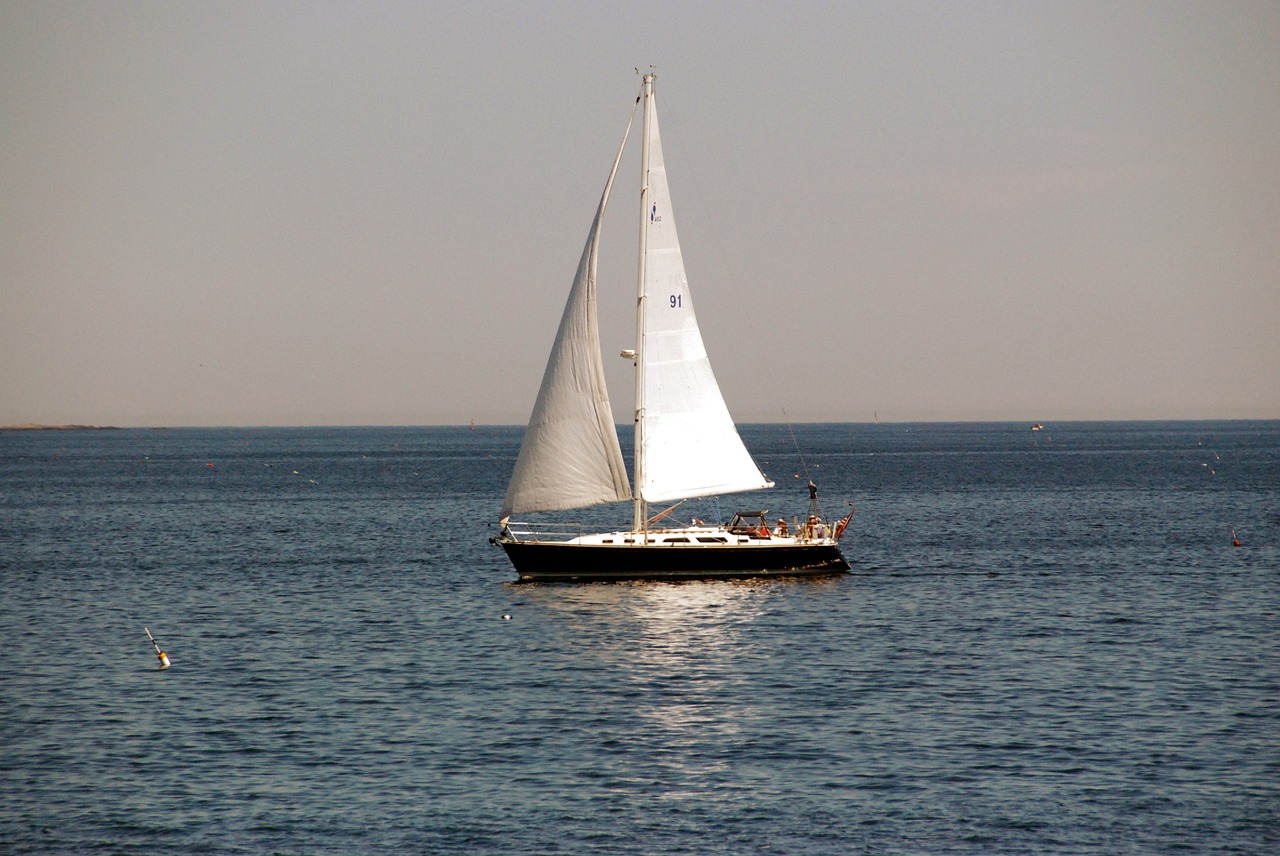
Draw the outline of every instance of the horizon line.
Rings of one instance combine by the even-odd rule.
[[[17,423],[0,425],[0,432],[151,430],[224,429],[263,429],[406,428],[526,428],[528,423],[489,422],[395,423],[344,423],[250,424],[171,424],[101,425],[85,423]],[[780,425],[1026,425],[1029,429],[1033,427],[1044,428],[1049,422],[1005,418],[999,419],[812,420],[748,421],[734,422],[737,426]],[[1221,422],[1280,422],[1280,417],[1234,416],[1230,417],[1146,417],[1124,418],[1071,418],[1051,420],[1051,424],[1146,423],[1173,422],[1198,423]],[[624,430],[630,423],[615,423],[616,428]]]

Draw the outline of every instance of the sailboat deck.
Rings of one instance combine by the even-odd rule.
[[[577,526],[542,524],[541,528],[535,529],[530,524],[511,522],[508,526],[507,536],[518,542],[550,542],[563,544],[660,546],[665,545],[700,546],[712,547],[729,544],[736,545],[796,545],[835,542],[831,539],[796,535],[781,535],[774,532],[744,531],[718,526],[703,526],[655,529],[644,531],[619,531],[582,534]]]
[[[596,533],[574,537],[568,543],[603,545],[611,544],[655,546],[715,547],[728,544],[765,546],[782,544],[795,545],[803,543],[814,543],[815,539],[802,539],[786,536],[735,533],[720,527],[700,527],[696,528],[652,530],[645,532],[622,532]]]

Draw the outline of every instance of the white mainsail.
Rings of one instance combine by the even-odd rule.
[[[637,494],[648,503],[773,487],[753,461],[740,438],[716,382],[697,323],[675,225],[656,115],[651,95],[645,123],[648,140],[645,217],[646,223],[641,300],[643,311],[640,360],[641,389],[636,402],[642,427],[637,434],[643,462],[637,473]]]
[[[630,489],[605,383],[596,309],[596,273],[601,221],[631,126],[630,122],[607,181],[588,236],[505,499],[501,516],[504,521],[513,513],[567,509],[630,499]]]

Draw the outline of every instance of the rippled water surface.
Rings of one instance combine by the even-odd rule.
[[[806,476],[818,482],[832,517],[852,501],[859,510],[844,540],[855,573],[823,581],[519,586],[502,553],[486,543],[523,432],[516,428],[190,430],[0,433],[0,853],[496,853],[1057,854],[1280,853],[1280,422],[1066,424],[1031,433],[1025,425],[822,425],[744,427],[744,437],[780,488],[764,494],[691,503],[677,514],[726,517],[742,504],[789,517],[804,511]],[[625,524],[628,508],[581,511],[579,518]],[[149,626],[174,663],[161,672],[143,628]]]

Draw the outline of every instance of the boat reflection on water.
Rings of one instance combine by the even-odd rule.
[[[526,611],[541,612],[548,646],[536,656],[559,658],[563,668],[590,674],[590,697],[567,700],[577,727],[606,726],[599,739],[625,753],[642,751],[653,763],[625,769],[630,785],[651,796],[656,792],[671,798],[717,785],[718,775],[755,744],[754,734],[772,732],[772,725],[764,722],[769,701],[759,699],[753,688],[761,684],[779,653],[771,649],[779,635],[765,626],[777,611],[771,607],[777,595],[802,587],[839,585],[839,577],[787,582],[757,579],[676,583],[624,583],[525,587],[519,592],[528,599]]]

